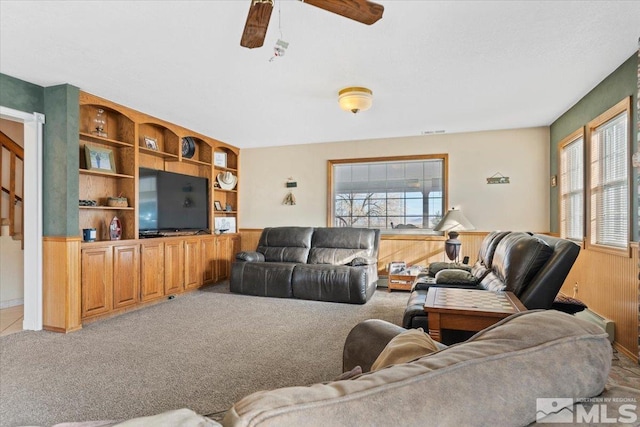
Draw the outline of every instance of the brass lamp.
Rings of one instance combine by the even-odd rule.
[[[461,210],[457,210],[453,207],[441,220],[434,228],[434,231],[443,231],[448,232],[448,240],[445,241],[445,252],[448,258],[452,261],[458,261],[459,253],[460,255],[461,242],[457,239],[459,235],[458,231],[472,230],[476,229],[462,213]]]

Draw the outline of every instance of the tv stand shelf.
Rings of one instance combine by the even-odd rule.
[[[103,137],[98,136],[90,133],[84,132],[80,132],[79,135],[81,138],[87,141],[96,143],[103,144],[115,147],[132,147],[133,144]]]
[[[161,151],[150,149],[143,147],[139,147],[139,152],[142,153],[170,160],[177,160],[178,156],[177,155]]]
[[[102,206],[79,206],[79,209],[98,210],[134,210],[134,208],[129,206],[130,207],[122,207]]]
[[[238,206],[238,188],[223,190],[215,186],[218,174],[227,171],[239,176],[239,148],[102,98],[81,91],[79,96],[78,163],[79,200],[95,200],[100,206],[78,206],[78,234],[84,228],[96,228],[97,240],[93,242],[77,242],[78,260],[70,268],[80,263],[80,273],[75,279],[80,299],[71,298],[59,307],[60,316],[67,312],[77,312],[82,322],[111,316],[228,278],[232,261],[240,248],[240,234],[214,234],[215,217],[237,220],[240,210]],[[142,208],[146,208],[140,196],[148,182],[141,180],[141,167],[201,178],[208,195],[206,232],[177,231],[145,236],[140,231]],[[116,215],[122,225],[122,240],[110,240],[109,225]],[[98,169],[100,164],[94,153],[104,153],[109,156],[110,169]],[[128,203],[126,207],[106,206],[110,197],[125,197]],[[214,153],[224,153],[225,166],[214,166]],[[232,210],[216,211],[215,201]],[[86,164],[86,147],[91,150],[90,165]]]

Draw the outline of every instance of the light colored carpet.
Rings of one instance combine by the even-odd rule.
[[[49,425],[60,422],[127,418],[149,415],[186,406],[201,414],[210,414],[226,410],[238,399],[255,391],[293,385],[306,385],[336,378],[341,372],[342,345],[350,329],[363,319],[381,318],[399,325],[409,293],[378,290],[369,303],[358,305],[247,296],[230,294],[225,284],[207,287],[167,302],[87,325],[80,331],[68,334],[26,331],[0,338],[0,426]]]

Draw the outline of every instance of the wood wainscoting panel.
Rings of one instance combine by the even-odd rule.
[[[240,229],[239,232],[241,237],[240,244],[240,251],[255,251],[257,247],[262,231],[262,229]]]
[[[614,346],[633,360],[638,360],[638,284],[637,280],[639,272],[638,263],[638,242],[633,242],[632,247],[632,256],[628,257],[586,249],[581,250],[577,260],[563,285],[561,292],[569,296],[574,296],[574,285],[578,288],[575,297],[584,302],[592,311],[615,322],[615,339]]]
[[[71,332],[82,328],[81,318],[80,249],[81,242],[80,237],[43,237],[43,328],[50,331],[63,332]]]

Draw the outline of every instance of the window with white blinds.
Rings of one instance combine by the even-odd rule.
[[[617,248],[628,248],[629,236],[629,190],[628,149],[629,145],[628,118],[628,102],[616,105],[598,124],[598,119],[590,124],[590,140],[589,144],[590,158],[590,209],[589,218],[590,222],[589,237],[589,242],[594,245],[599,245]]]
[[[578,241],[582,241],[584,234],[584,140],[582,130],[569,136],[560,146],[560,161],[559,174],[560,196],[560,231],[562,237]]]

